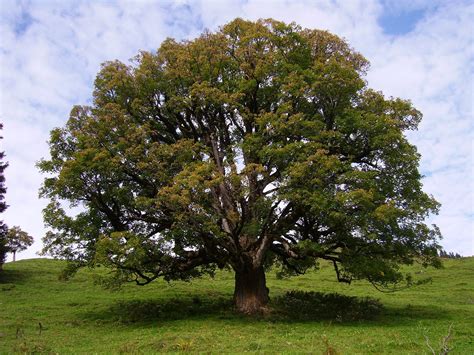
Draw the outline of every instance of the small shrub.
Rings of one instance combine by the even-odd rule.
[[[430,343],[429,337],[425,335],[426,344],[430,350],[433,355],[438,355],[436,354],[443,355],[447,355],[452,349],[452,347],[450,347],[450,341],[452,340],[453,332],[453,326],[451,323],[448,330],[448,334],[441,339],[438,352],[434,349]]]

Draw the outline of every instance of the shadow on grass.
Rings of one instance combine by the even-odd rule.
[[[415,305],[407,304],[406,306],[398,307],[386,307],[383,312],[381,319],[384,325],[391,326],[412,326],[418,321],[424,321],[428,320],[436,321],[448,319],[451,317],[450,313],[445,309],[429,305]]]
[[[4,269],[0,271],[0,290],[6,290],[10,288],[14,288],[15,283],[16,284],[20,284],[25,283],[25,282],[29,277],[28,273],[22,271]]]
[[[192,318],[200,318],[217,317],[222,319],[234,317],[231,300],[223,297],[216,298],[207,296],[196,296],[193,297],[164,299],[160,300],[151,299],[145,300],[133,300],[119,301],[114,303],[109,307],[103,310],[85,313],[84,318],[98,322],[114,322],[122,324],[145,324],[159,321],[164,322]]]
[[[367,297],[360,297],[348,296],[335,293],[329,293],[294,291],[291,291],[282,296],[277,298],[272,302],[276,318],[282,321],[291,322],[328,321],[331,323],[342,323],[348,325],[354,324],[358,326],[375,323],[387,326],[412,326],[414,322],[424,320],[439,320],[449,318],[449,312],[443,309],[427,305],[425,306],[408,304],[401,307],[385,307],[378,299]]]
[[[97,322],[142,325],[159,322],[164,322],[187,319],[214,319],[242,321],[266,321],[276,323],[301,323],[325,321],[349,325],[354,324],[358,326],[375,322],[388,326],[397,325],[412,325],[414,321],[425,320],[438,320],[448,318],[447,313],[441,309],[428,306],[410,306],[385,308],[379,300],[372,298],[363,298],[330,293],[291,291],[284,295],[275,298],[271,301],[268,311],[260,315],[252,317],[244,316],[236,312],[233,307],[232,300],[225,296],[196,295],[192,297],[155,300],[157,299],[119,301],[105,309],[83,314],[84,318]]]

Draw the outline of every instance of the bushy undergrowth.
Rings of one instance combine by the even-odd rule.
[[[364,320],[374,319],[381,313],[383,306],[379,300],[373,298],[348,296],[335,293],[305,292],[306,291],[293,290],[280,297],[274,301],[278,311],[288,319],[301,320],[331,320],[341,322]]]

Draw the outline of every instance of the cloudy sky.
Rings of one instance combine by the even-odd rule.
[[[6,171],[8,209],[1,217],[9,226],[18,225],[36,238],[35,245],[18,258],[31,258],[41,247],[41,238],[44,233],[41,211],[47,201],[37,199],[42,178],[35,167],[35,162],[48,155],[47,142],[50,130],[65,123],[72,105],[90,103],[93,81],[101,62],[114,59],[126,61],[142,50],[156,50],[165,38],[191,39],[206,29],[214,30],[236,17],[250,19],[271,18],[299,24],[303,27],[325,29],[343,37],[370,60],[372,66],[367,79],[372,88],[383,91],[386,95],[411,99],[425,117],[418,131],[411,133],[409,137],[422,154],[421,171],[425,176],[424,189],[442,203],[441,214],[430,219],[441,228],[444,237],[442,244],[447,250],[467,255],[474,255],[474,197],[473,40],[474,6],[472,1],[400,0],[311,0],[265,1],[261,0],[143,1],[53,1],[47,0],[27,1],[1,0],[0,5],[0,122],[5,123],[0,149],[5,151],[10,165]]]

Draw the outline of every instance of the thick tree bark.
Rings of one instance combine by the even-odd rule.
[[[266,285],[266,280],[264,270],[262,266],[256,268],[249,266],[236,270],[235,279],[235,283],[234,300],[237,310],[245,314],[255,314],[263,312],[269,300],[269,291]]]

